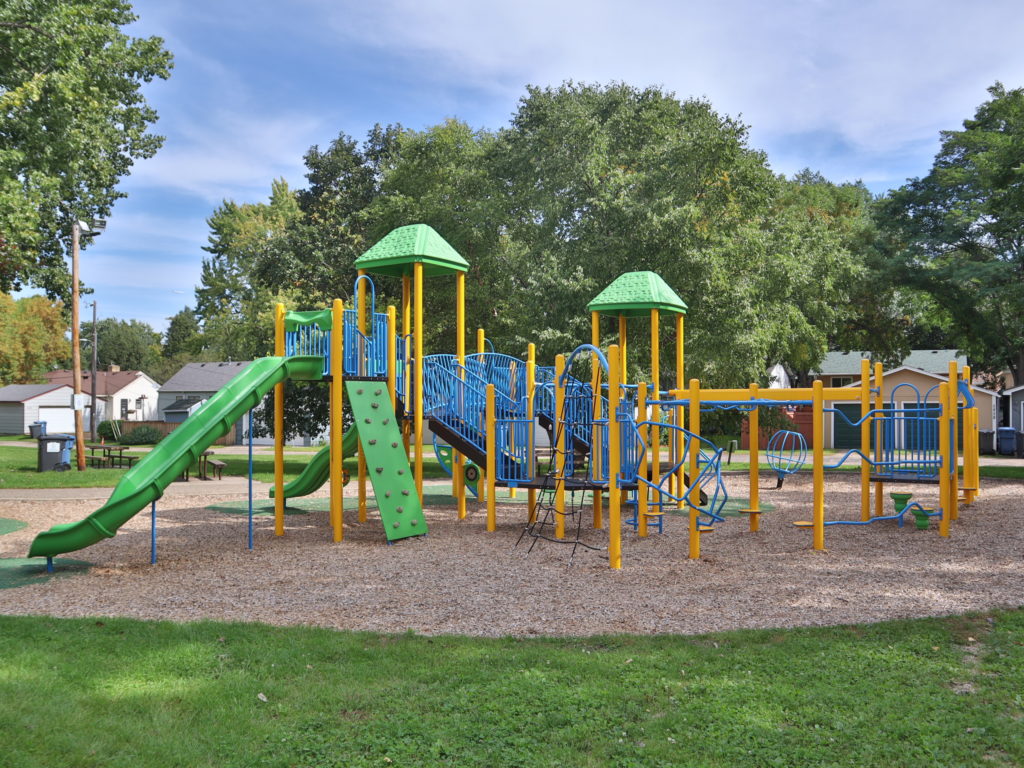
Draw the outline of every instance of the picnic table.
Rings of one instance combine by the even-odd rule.
[[[215,453],[211,450],[205,450],[199,456],[197,460],[197,477],[201,480],[211,480],[215,478],[209,476],[209,457]],[[179,478],[188,482],[190,475],[190,468],[186,467]]]
[[[126,456],[125,452],[130,448],[116,444],[85,444],[89,452],[87,459],[89,465],[100,468],[130,468],[138,458],[137,456]]]

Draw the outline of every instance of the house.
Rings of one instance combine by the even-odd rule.
[[[904,365],[883,372],[882,398],[886,406],[906,407],[920,404],[937,402],[939,385],[948,380],[948,363],[955,357],[948,357],[942,365],[940,373]],[[860,419],[861,407],[859,403],[826,402],[824,406],[842,412],[846,418],[833,413],[825,413],[824,434],[826,448],[848,449],[860,447],[860,427],[853,425]],[[999,392],[975,386],[973,392],[978,413],[978,432],[994,432],[998,419]],[[858,373],[854,380],[840,386],[859,387],[859,359],[857,359]],[[958,422],[958,429],[962,430],[962,422]],[[874,395],[872,395],[872,408],[874,403]]]
[[[75,433],[74,414],[72,407],[73,387],[63,384],[46,383],[48,384],[17,384],[0,388],[0,434],[20,435],[29,433],[29,425],[36,421],[46,421],[48,433]]]
[[[234,362],[207,362],[186,364],[161,387],[158,401],[159,419],[173,424],[183,422],[214,394],[250,365],[251,361]],[[224,444],[240,444],[248,438],[245,426],[246,417],[242,417],[227,435]],[[314,438],[306,436],[287,441],[288,445],[310,446]],[[273,445],[273,437],[254,438],[253,443],[257,445]],[[323,439],[325,435],[319,435],[315,439]],[[325,387],[324,396],[328,393]]]
[[[871,353],[864,351],[851,351],[849,352],[829,352],[814,372],[816,377],[821,379],[825,387],[843,387],[860,380],[861,359],[871,360]],[[948,373],[949,362],[955,360],[960,368],[967,365],[967,356],[958,354],[956,349],[945,349],[941,350],[914,350],[893,369],[906,368],[915,369],[945,377]]]
[[[938,384],[947,381],[950,361],[956,361],[961,368],[967,364],[967,358],[953,349],[940,350],[914,350],[899,365],[883,372],[883,400],[888,405],[894,401],[902,407],[918,400],[936,402]],[[824,407],[841,413],[827,411],[824,416],[824,447],[846,450],[860,447],[860,428],[855,424],[860,420],[861,408],[860,403],[848,402],[826,402]],[[829,352],[815,372],[826,387],[858,387],[860,382],[861,360],[872,358],[869,352]],[[979,432],[992,432],[998,422],[999,394],[993,390],[975,385],[973,390],[979,414]],[[794,429],[804,435],[809,447],[812,443],[813,430],[809,407],[803,406],[789,414],[795,424]],[[745,424],[741,437],[741,449],[748,448]],[[761,441],[762,447],[766,445],[770,435],[762,434]]]
[[[156,419],[176,424],[183,422],[214,394],[220,390],[242,371],[250,365],[252,361],[236,361],[234,362],[203,362],[186,364],[160,388]],[[235,444],[242,441],[242,422],[241,418],[227,436],[227,444]]]
[[[106,370],[96,372],[97,422],[110,419],[118,419],[126,421],[148,421],[156,419],[159,384],[142,371],[123,371],[116,365],[110,365]],[[84,420],[86,432],[91,430],[91,396],[93,389],[91,372],[83,371],[81,389],[86,398]],[[73,372],[67,368],[48,372],[46,377],[50,383],[73,386]]]
[[[1007,398],[1009,405],[1009,426],[1013,427],[1017,432],[1024,432],[1024,385],[1020,385],[1010,389],[1004,390],[1002,394]]]

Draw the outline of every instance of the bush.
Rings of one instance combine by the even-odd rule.
[[[120,443],[126,445],[131,445],[154,444],[159,442],[164,436],[160,430],[150,426],[141,426],[129,432],[122,437]]]
[[[112,440],[116,439],[114,428],[115,428],[115,422],[110,420],[102,420],[97,426],[97,433],[98,437],[108,440]],[[116,424],[119,434],[123,434],[123,422],[118,421]]]

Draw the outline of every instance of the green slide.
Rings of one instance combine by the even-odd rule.
[[[227,433],[238,419],[259,403],[272,386],[287,379],[318,380],[322,378],[323,358],[317,356],[264,357],[255,361],[236,376],[182,424],[159,443],[122,477],[105,505],[80,522],[56,526],[39,534],[32,543],[28,557],[52,556],[85,548],[105,538],[113,537],[118,529],[139,511],[161,496],[164,488],[192,464],[202,452],[218,438]]]
[[[284,495],[286,499],[304,496],[313,493],[321,487],[330,479],[330,448],[329,443],[321,449],[294,479],[284,485]],[[358,437],[355,429],[351,428],[343,435],[342,448],[343,456],[354,456]],[[270,497],[274,499],[276,488],[271,486],[269,493]]]
[[[427,526],[416,490],[415,481],[405,453],[399,421],[396,417],[384,382],[372,381],[345,381],[346,391],[358,431],[359,441],[366,459],[367,471],[371,481],[382,521],[388,541],[427,534]]]

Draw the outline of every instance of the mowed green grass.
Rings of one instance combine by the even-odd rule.
[[[123,469],[99,469],[90,467],[80,472],[75,469],[63,472],[37,472],[37,444],[33,441],[30,447],[0,446],[0,488],[43,488],[114,487],[127,470]],[[224,475],[248,476],[248,454],[228,453],[218,453],[214,448],[215,458],[225,462]],[[273,454],[256,453],[253,462],[254,479],[264,482],[274,482]],[[284,466],[286,481],[298,475],[315,454],[311,452],[296,453],[286,452]],[[434,457],[427,455],[424,462],[424,476],[428,478],[445,477],[444,473]],[[354,478],[357,471],[357,458],[346,459],[344,466]],[[145,452],[128,450],[125,455],[143,456]],[[193,464],[192,473],[197,470]]]
[[[601,766],[657,768],[671,766],[1008,766],[1024,764],[1024,612],[1020,610],[973,616],[845,627],[735,632],[703,636],[490,639],[383,635],[206,622],[186,625],[115,619],[0,618],[0,741],[0,764],[14,766],[289,766],[358,768],[364,766]]]

